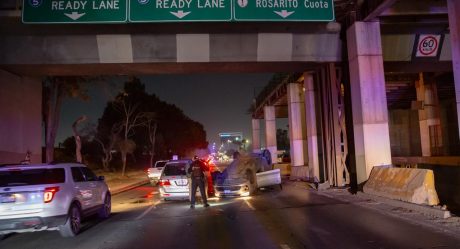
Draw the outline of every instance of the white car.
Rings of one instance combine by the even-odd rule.
[[[148,177],[151,183],[151,184],[155,186],[157,184],[161,174],[161,172],[164,166],[168,161],[169,160],[159,160],[161,161],[156,161],[155,164],[150,167],[147,171]]]
[[[74,237],[80,232],[82,218],[97,213],[100,218],[109,218],[111,211],[111,195],[102,175],[98,177],[88,168],[84,164],[70,163],[62,164],[16,165],[0,166],[0,236],[15,232],[21,233],[48,230],[58,230],[63,237]]]
[[[159,185],[160,195],[162,199],[166,200],[179,199],[184,200],[189,199],[189,180],[187,177],[187,170],[190,166],[191,162],[190,160],[174,160],[166,163],[162,171],[159,181]]]
[[[188,177],[187,172],[188,168],[191,166],[192,160],[173,160],[167,162],[164,167],[161,175],[159,181],[159,190],[161,198],[166,201],[169,200],[189,200],[191,192],[191,181]],[[206,194],[207,196],[208,185],[208,181],[205,181],[205,186]],[[201,198],[201,194],[198,187],[196,197]]]

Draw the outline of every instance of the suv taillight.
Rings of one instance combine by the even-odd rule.
[[[44,193],[44,203],[50,203],[53,199],[55,195],[60,189],[57,185],[56,187],[49,187],[45,188]]]
[[[171,185],[169,180],[160,180],[159,183],[160,186],[170,186]]]

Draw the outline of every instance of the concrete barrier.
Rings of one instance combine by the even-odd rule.
[[[291,164],[291,169],[290,180],[302,180],[306,181],[309,180],[309,170],[308,166],[292,166]]]
[[[431,206],[438,205],[439,201],[434,182],[434,175],[432,170],[423,169],[401,168],[374,167],[367,182],[364,186],[363,191],[365,193],[402,201],[418,204],[430,205]]]

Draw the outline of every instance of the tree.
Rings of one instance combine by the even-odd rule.
[[[84,115],[80,117],[72,124],[73,135],[75,139],[76,149],[76,160],[78,163],[82,163],[81,145],[81,136],[77,129],[78,124],[85,121],[88,118]]]
[[[156,134],[158,126],[158,124],[156,121],[156,116],[154,113],[150,112],[151,113],[146,113],[145,118],[146,116],[146,127],[148,131],[148,138],[150,143],[149,150],[150,160],[150,164],[148,165],[153,165],[154,158],[155,154],[155,150]]]
[[[60,115],[63,100],[65,97],[80,98],[86,100],[88,96],[85,89],[78,83],[84,80],[80,77],[48,77],[43,83],[43,119],[45,126],[45,134],[46,162],[50,162],[54,160],[54,146],[59,125]]]
[[[129,94],[125,92],[116,100],[116,104],[114,106],[117,111],[119,111],[122,116],[123,140],[119,142],[119,146],[122,156],[122,161],[123,165],[122,170],[122,176],[126,175],[125,174],[126,168],[126,160],[127,154],[133,154],[136,147],[136,143],[132,140],[128,139],[133,133],[135,128],[144,125],[145,123],[144,113],[137,112],[138,106],[139,108],[139,103],[134,103],[128,102],[130,101],[124,98]]]
[[[145,92],[145,86],[136,77],[132,77],[125,83],[124,90],[112,101],[108,102],[103,114],[98,123],[98,137],[107,137],[107,132],[113,124],[118,122],[122,123],[122,132],[120,132],[121,140],[132,140],[135,145],[132,155],[136,159],[144,160],[145,163],[152,162],[156,159],[163,159],[170,158],[172,154],[184,156],[195,149],[207,148],[206,133],[202,125],[184,115],[183,111],[173,105],[160,100],[155,94],[149,94]],[[133,143],[117,142],[125,149],[133,149],[133,146],[125,146]],[[131,117],[127,123],[126,119],[127,115]],[[125,103],[126,111],[125,110],[122,100]],[[134,121],[136,116],[138,121]],[[138,125],[130,126],[135,123]],[[126,152],[126,155],[131,153]]]
[[[94,136],[94,140],[101,146],[103,154],[102,160],[103,168],[106,172],[110,171],[110,162],[112,161],[113,157],[112,152],[115,147],[115,146],[119,140],[119,134],[120,134],[122,130],[122,126],[120,122],[113,124],[110,128],[110,132],[106,133],[107,132],[101,132]],[[101,134],[106,134],[105,136]]]

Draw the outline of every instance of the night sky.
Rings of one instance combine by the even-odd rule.
[[[207,134],[207,139],[210,143],[219,141],[217,133],[242,131],[245,138],[252,140],[251,123],[251,117],[247,112],[252,102],[254,91],[258,94],[271,78],[273,74],[193,74],[191,75],[162,75],[140,76],[141,82],[145,84],[147,93],[154,93],[162,100],[175,105],[182,109],[187,116],[203,124]],[[82,115],[87,115],[90,122],[97,123],[97,119],[101,116],[108,100],[112,99],[121,89],[126,78],[122,77],[110,78],[108,83],[91,83],[88,87],[90,100],[86,102],[74,99],[68,99],[63,103],[61,118],[61,122],[56,143],[57,144],[72,135],[71,126],[74,121]]]

